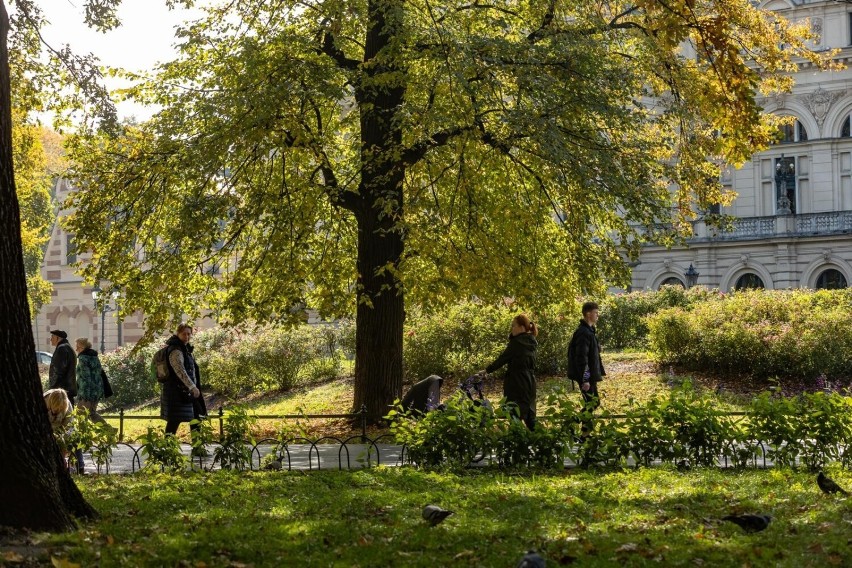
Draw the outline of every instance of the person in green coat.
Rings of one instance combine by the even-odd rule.
[[[524,314],[519,314],[512,321],[508,344],[498,358],[483,371],[489,374],[507,364],[507,369],[504,377],[503,394],[508,404],[513,407],[513,412],[530,430],[534,429],[536,421],[536,381],[534,373],[536,364],[537,336],[538,330],[535,324]]]
[[[87,410],[90,418],[94,421],[105,423],[105,421],[96,410],[98,403],[104,396],[102,372],[102,368],[97,352],[92,349],[92,345],[88,338],[78,338],[75,343],[77,355],[76,376],[77,384],[78,406]]]

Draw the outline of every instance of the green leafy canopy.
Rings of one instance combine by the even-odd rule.
[[[341,1],[235,1],[208,8],[206,16],[178,30],[180,56],[148,77],[129,75],[137,84],[121,94],[163,107],[150,121],[107,134],[92,131],[78,137],[73,148],[74,179],[81,188],[70,203],[78,210],[69,223],[81,248],[93,252],[84,276],[107,281],[124,290],[123,311],[145,310],[149,331],[161,329],[184,313],[197,315],[208,308],[222,321],[289,319],[295,306],[311,305],[325,314],[352,313],[360,278],[355,260],[361,234],[378,230],[400,234],[405,247],[375,272],[386,272],[414,303],[433,307],[472,294],[489,301],[509,295],[532,306],[626,282],[625,256],[635,257],[649,227],[662,222],[683,228],[696,208],[732,199],[707,179],[717,179],[719,162],[739,163],[769,142],[773,130],[755,100],[756,95],[790,87],[791,57],[801,57],[825,67],[831,52],[818,56],[805,48],[806,32],[755,8],[748,0],[594,1]],[[384,190],[381,179],[365,182],[368,171],[402,176],[402,193]],[[374,216],[370,222],[353,203],[365,197]]]

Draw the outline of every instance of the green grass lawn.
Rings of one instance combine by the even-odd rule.
[[[77,481],[102,518],[66,535],[33,535],[30,554],[40,554],[41,561],[67,566],[396,566],[514,566],[527,548],[539,549],[551,566],[574,564],[581,566],[852,566],[852,552],[848,545],[852,512],[848,500],[821,495],[811,474],[786,470],[723,471],[715,469],[680,472],[661,468],[630,471],[578,471],[517,475],[495,470],[457,474],[421,471],[406,467],[349,472],[188,473],[179,475],[90,476]],[[718,520],[727,513],[768,513],[775,518],[766,531],[748,536],[737,526]],[[433,529],[420,519],[422,506],[436,503],[457,513]],[[831,471],[837,482],[852,488],[852,473]]]

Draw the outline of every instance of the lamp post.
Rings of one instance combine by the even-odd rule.
[[[105,351],[105,317],[106,313],[116,311],[116,309],[111,307],[105,302],[100,306],[101,314],[101,330],[100,352],[102,355]],[[97,283],[92,290],[92,298],[94,302],[95,308],[99,307],[98,301],[101,297],[102,291],[99,285]],[[114,292],[107,300],[107,302],[118,297],[118,292]],[[119,344],[121,341],[119,337]]]
[[[687,288],[690,288],[696,285],[698,278],[700,274],[694,267],[691,262],[684,274],[686,278]]]

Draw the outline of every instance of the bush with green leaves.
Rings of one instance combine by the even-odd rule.
[[[118,408],[127,408],[159,397],[160,389],[156,380],[152,380],[150,376],[150,366],[153,355],[162,345],[160,342],[140,348],[135,351],[130,346],[122,346],[111,352],[105,353],[100,356],[101,363],[113,389],[114,395],[102,402],[106,410]]]
[[[498,464],[505,467],[559,467],[566,456],[576,463],[585,462],[625,466],[630,457],[638,467],[658,461],[677,465],[712,467],[722,458],[735,467],[745,467],[763,455],[780,466],[796,467],[802,465],[814,471],[834,461],[848,466],[852,457],[847,449],[852,441],[852,400],[835,393],[808,393],[789,399],[765,392],[755,398],[744,418],[717,411],[713,398],[697,393],[688,382],[664,396],[655,397],[617,417],[604,412],[590,414],[573,398],[557,391],[549,395],[547,405],[553,412],[540,418],[539,424],[533,432],[501,410],[485,413],[471,401],[461,396],[450,399],[445,412],[432,412],[420,417],[394,410],[390,413],[391,429],[398,442],[406,444],[409,460],[420,466],[457,468],[467,466],[476,457],[486,453],[496,456]],[[580,423],[591,424],[590,434],[580,441]]]
[[[57,440],[61,449],[68,452],[70,462],[76,466],[76,450],[89,452],[99,471],[108,465],[117,442],[117,435],[115,429],[102,422],[95,422],[90,419],[86,409],[78,406],[72,411],[68,427],[62,432],[57,434]]]
[[[597,324],[597,332],[599,341],[608,348],[620,349],[629,348],[646,348],[649,330],[646,317],[663,309],[674,307],[688,308],[698,303],[711,300],[719,295],[718,291],[699,287],[685,289],[680,286],[663,286],[659,291],[638,291],[625,294],[608,295],[600,300],[600,318]],[[577,313],[578,318],[580,310],[578,306]]]
[[[223,434],[218,446],[214,451],[214,464],[218,463],[223,469],[243,470],[251,467],[253,447],[255,443],[252,433],[252,428],[257,422],[257,418],[250,414],[244,405],[234,405],[227,411],[223,425]]]
[[[196,337],[196,355],[204,384],[223,394],[234,396],[274,389],[288,390],[298,385],[311,384],[339,376],[342,369],[341,362],[347,355],[348,339],[344,336],[349,330],[345,324],[338,325],[302,326],[288,328],[265,326],[249,330],[212,330],[199,333]],[[208,333],[213,339],[207,340]],[[205,349],[207,342],[210,349]]]
[[[158,468],[162,471],[179,471],[185,469],[187,464],[187,458],[182,452],[181,446],[177,436],[166,434],[162,428],[156,428],[148,426],[147,433],[140,438],[142,453],[145,457],[145,463],[141,471],[153,472]]]
[[[674,363],[693,370],[712,370],[718,373],[749,375],[762,379],[778,376],[813,379],[822,374],[832,378],[848,378],[852,373],[852,363],[846,355],[852,350],[852,329],[847,324],[848,314],[852,306],[852,294],[847,290],[817,291],[803,290],[738,291],[683,307],[665,309],[647,317],[651,350],[657,360],[663,363]]]
[[[405,376],[412,381],[420,380],[432,374],[436,374],[446,378],[451,376],[460,379],[474,371],[484,368],[496,358],[505,346],[511,322],[517,311],[504,307],[489,306],[474,302],[463,302],[448,307],[438,313],[426,314],[414,309],[407,314],[404,336],[403,352]]]
[[[391,421],[391,431],[398,443],[405,444],[408,458],[411,462],[428,467],[442,467],[457,468],[466,467],[475,459],[489,453],[494,444],[495,413],[488,407],[476,404],[461,393],[457,393],[445,401],[446,407],[445,411],[433,411],[422,416],[404,411],[399,407],[392,409],[386,417]]]

